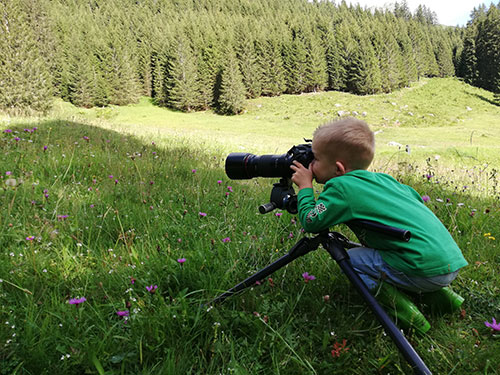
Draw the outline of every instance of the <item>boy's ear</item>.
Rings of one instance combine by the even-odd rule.
[[[346,167],[342,161],[336,161],[337,172],[337,176],[341,176],[345,174],[347,172],[347,168]]]

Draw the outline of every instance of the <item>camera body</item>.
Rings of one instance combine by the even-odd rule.
[[[292,185],[291,177],[294,172],[290,167],[295,160],[299,162],[308,168],[314,158],[311,143],[307,143],[294,146],[285,154],[279,155],[262,155],[260,156],[248,153],[230,153],[226,159],[225,169],[227,176],[232,179],[250,179],[256,177],[279,177],[280,181],[274,184],[271,194],[270,202],[259,206],[259,212],[263,214],[267,213],[277,208],[284,209],[293,214],[297,214],[297,197]]]

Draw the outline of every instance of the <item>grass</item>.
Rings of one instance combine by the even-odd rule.
[[[488,102],[488,94],[453,80],[432,80],[390,95],[359,97],[338,93],[257,99],[249,102],[246,115],[222,118],[209,112],[185,114],[154,107],[146,100],[130,107],[83,110],[59,102],[57,110],[46,119],[4,119],[2,123],[0,165],[0,249],[0,374],[327,374],[410,373],[409,367],[327,252],[319,250],[295,261],[259,285],[213,309],[203,304],[284,254],[303,235],[296,218],[288,213],[259,215],[256,206],[267,201],[273,180],[229,181],[223,171],[226,152],[243,150],[280,154],[309,134],[324,118],[333,117],[332,104],[341,104],[343,110],[367,111],[366,119],[378,130],[378,169],[385,170],[432,198],[428,205],[449,229],[469,262],[452,287],[466,299],[462,313],[440,316],[426,312],[433,329],[422,338],[408,332],[406,336],[434,374],[500,373],[497,357],[500,341],[483,322],[494,317],[500,319],[498,234],[500,218],[498,180],[498,132],[493,128],[500,109]],[[411,154],[386,145],[390,141],[411,145]],[[406,103],[415,116],[394,112]],[[382,123],[397,113],[402,124]],[[315,274],[316,279],[305,284],[301,273]],[[82,304],[69,304],[70,298],[86,297]],[[445,95],[432,105],[429,97]],[[129,317],[119,317],[117,311],[129,311]],[[435,117],[420,118],[433,110]],[[457,144],[444,140],[456,136]]]

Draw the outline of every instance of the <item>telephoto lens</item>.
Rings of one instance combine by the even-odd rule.
[[[231,179],[249,179],[257,177],[273,177],[290,178],[294,172],[290,168],[294,160],[301,162],[307,168],[313,159],[313,155],[310,144],[302,144],[297,146],[293,146],[286,154],[278,155],[257,155],[249,153],[230,153],[226,159],[225,168],[227,176]]]

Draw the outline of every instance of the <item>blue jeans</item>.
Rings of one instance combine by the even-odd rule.
[[[419,293],[433,292],[447,286],[456,278],[458,271],[442,275],[427,277],[409,276],[400,271],[393,268],[386,263],[378,251],[370,248],[360,247],[349,249],[348,253],[353,267],[370,290],[374,290],[382,279],[396,286],[406,290]]]

